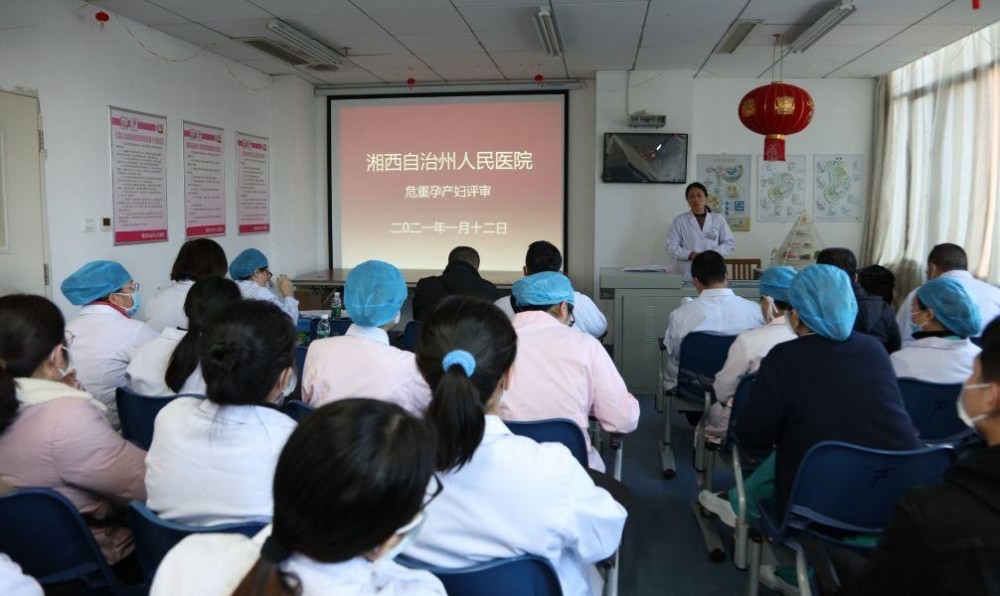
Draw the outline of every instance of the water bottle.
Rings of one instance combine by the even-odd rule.
[[[340,319],[341,317],[343,304],[342,303],[341,296],[339,291],[335,291],[331,303],[331,311],[330,316],[334,319]]]
[[[317,326],[316,339],[321,339],[328,338],[331,333],[331,325],[329,315],[323,314]]]

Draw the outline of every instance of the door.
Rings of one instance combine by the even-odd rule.
[[[39,107],[38,98],[0,91],[0,295],[17,292],[48,295],[46,268],[47,259],[46,240],[43,218],[44,209],[42,200]]]

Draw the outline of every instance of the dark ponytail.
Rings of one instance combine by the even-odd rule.
[[[179,342],[171,356],[165,375],[165,382],[172,391],[179,393],[187,380],[197,367],[200,360],[199,339],[208,321],[226,311],[242,299],[240,291],[235,282],[219,277],[207,277],[196,282],[190,289],[184,302],[184,312],[188,320],[187,334]]]
[[[444,301],[423,323],[417,349],[417,363],[422,375],[434,392],[426,417],[438,431],[437,470],[444,471],[459,468],[469,461],[482,440],[485,426],[485,406],[494,393],[501,377],[513,364],[516,352],[516,335],[508,317],[491,303],[472,298],[456,297]]]
[[[65,341],[65,321],[59,309],[46,298],[34,295],[17,294],[0,297],[0,432],[4,431],[17,415],[18,403],[16,396],[16,377],[31,377],[57,346]]]

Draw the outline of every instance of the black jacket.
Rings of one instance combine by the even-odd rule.
[[[853,330],[873,336],[891,353],[901,349],[901,337],[894,311],[881,297],[869,295],[860,285],[854,284],[853,288],[858,306],[858,313]]]
[[[415,288],[413,308],[413,319],[420,321],[424,320],[437,306],[447,296],[457,295],[478,297],[492,302],[499,298],[499,292],[494,284],[482,278],[475,267],[462,261],[455,261],[448,264],[440,276],[429,277],[420,279]]]

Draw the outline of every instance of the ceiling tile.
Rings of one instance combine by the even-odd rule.
[[[487,65],[479,65],[475,66],[467,65],[460,65],[445,67],[435,67],[435,70],[445,81],[495,80],[504,78],[504,76],[491,62]]]
[[[808,28],[803,25],[772,25],[764,24],[757,27],[749,37],[745,41],[743,45],[753,45],[774,47],[774,35],[780,35],[780,41],[782,45],[786,45]]]
[[[831,2],[818,2],[814,0],[752,0],[739,19],[750,20],[760,19],[771,25],[785,25],[810,24],[814,22],[828,10]]]
[[[484,32],[519,32],[526,29],[535,31],[534,18],[537,10],[537,0],[534,6],[506,6],[468,7],[460,8],[460,12],[477,35]]]
[[[969,2],[959,1],[948,4],[925,20],[921,21],[921,25],[967,25],[979,28],[1000,21],[1000,2],[987,0],[981,3],[981,9],[973,10]]]
[[[367,13],[378,12],[384,13],[400,9],[402,4],[408,10],[439,9],[449,9],[453,8],[450,0],[351,0],[356,6]]]
[[[904,29],[906,25],[849,25],[844,23],[829,32],[818,41],[814,47],[829,46],[853,46],[867,49],[885,41]],[[794,41],[795,37],[790,37],[789,42]],[[809,49],[807,53],[813,50]]]
[[[654,30],[647,26],[642,36],[643,47],[675,47],[691,45],[703,50],[711,50],[722,35],[726,30],[726,26],[716,26],[712,28],[698,27],[692,27],[688,28],[678,27],[667,30]]]
[[[966,0],[907,0],[903,1],[869,0],[853,0],[858,10],[844,21],[844,24],[879,25],[909,25],[923,18],[951,2],[963,5],[968,8],[971,4]]]
[[[391,34],[396,36],[405,35],[448,34],[466,33],[470,30],[458,12],[453,7],[449,9],[413,11],[407,10],[382,13],[369,13],[370,17],[375,20]]]
[[[717,25],[722,25],[724,29],[735,19],[745,4],[747,0],[718,0],[674,1],[651,2],[646,20],[647,30],[651,27],[656,29],[663,28],[703,27]]]
[[[957,25],[916,25],[904,31],[890,40],[886,41],[884,45],[891,46],[901,46],[941,48],[974,32],[969,26]]]
[[[415,57],[409,54],[397,54],[393,55],[373,56],[360,57],[353,59],[358,64],[381,78],[391,82],[400,82],[412,77],[419,81],[437,81],[441,80],[439,76],[425,64]]]
[[[644,20],[647,2],[643,1],[629,1],[627,2],[603,2],[588,4],[564,4],[556,5],[554,13],[557,24],[560,30],[564,35],[569,31],[580,30],[612,30],[619,29],[640,30]]]
[[[477,32],[477,36],[487,51],[493,54],[499,52],[518,52],[523,51],[532,52],[542,52],[542,44],[535,30],[523,30],[519,32]]]
[[[230,59],[238,61],[255,60],[263,59],[266,55],[238,41],[232,40],[219,40],[207,49],[215,53]]]
[[[260,37],[269,35],[267,25],[271,18],[261,18],[257,19],[234,20],[212,21],[206,21],[201,23],[213,30],[232,38],[249,37]]]
[[[399,42],[416,54],[427,53],[458,52],[474,51],[480,48],[478,41],[470,32],[460,34],[403,35],[395,36]]]
[[[289,19],[288,22],[308,35],[335,47],[350,48],[350,55],[400,52],[403,49],[396,40],[368,17],[360,13],[338,15],[318,16],[299,19]]]
[[[97,0],[93,4],[118,15],[149,26],[156,25],[179,24],[190,22],[185,18],[149,3],[144,0]]]
[[[639,50],[636,67],[637,70],[695,69],[699,67],[709,54],[710,48],[706,50],[699,50],[690,46],[665,47],[644,47]]]
[[[185,24],[165,25],[151,27],[166,34],[186,41],[200,47],[208,46],[225,43],[231,41],[227,37],[198,24],[192,23]]]
[[[256,5],[273,15],[280,18],[340,14],[357,12],[357,8],[348,0],[252,0]]]
[[[591,73],[598,70],[628,70],[632,68],[636,50],[632,48],[606,48],[599,52],[588,53],[576,52],[568,52],[566,56],[566,66],[572,73],[581,71]]]
[[[300,72],[292,66],[273,59],[256,59],[252,60],[241,60],[239,63],[269,75],[300,74]]]
[[[492,7],[517,6],[526,6],[537,7],[540,5],[545,4],[544,0],[541,1],[537,0],[453,0],[454,5],[461,8],[462,7],[487,6]]]
[[[267,12],[244,0],[150,0],[151,3],[186,17],[195,22],[262,18],[270,16]]]
[[[364,71],[339,71],[341,72],[321,73],[316,73],[317,78],[327,84],[337,84],[341,85],[356,84],[378,84],[384,82],[377,77]]]

